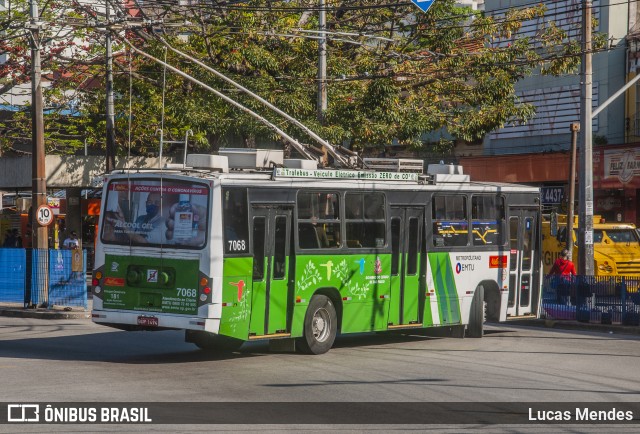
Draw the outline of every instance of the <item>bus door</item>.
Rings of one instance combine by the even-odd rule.
[[[261,336],[287,333],[287,316],[289,299],[288,286],[291,222],[292,211],[290,207],[276,205],[260,206],[254,205],[252,211],[252,232],[254,257],[252,303],[250,326],[250,336]]]
[[[509,245],[510,251],[508,289],[508,299],[507,316],[518,316],[531,314],[535,310],[532,294],[538,292],[532,290],[536,281],[535,276],[537,269],[534,258],[538,256],[535,252],[538,223],[537,219],[540,212],[536,209],[526,208],[509,208],[509,234],[510,240]]]
[[[389,317],[388,323],[390,328],[394,326],[419,324],[420,318],[420,289],[421,259],[423,232],[424,212],[423,208],[401,207],[391,207],[391,239],[392,247],[391,270],[391,289]]]

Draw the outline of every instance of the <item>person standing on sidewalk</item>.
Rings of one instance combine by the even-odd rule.
[[[556,284],[556,294],[558,303],[563,304],[569,304],[571,300],[571,285],[573,278],[576,274],[574,263],[568,259],[569,252],[567,249],[563,249],[553,265],[549,274],[560,276],[551,281]]]
[[[569,253],[567,249],[563,249],[555,262],[552,267],[549,274],[556,275],[565,275],[563,276],[572,275],[576,275],[576,271],[573,262],[568,259],[568,255]]]
[[[79,247],[79,241],[77,237],[77,233],[73,230],[70,235],[71,236],[64,240],[63,244],[63,248],[69,250],[78,249]]]

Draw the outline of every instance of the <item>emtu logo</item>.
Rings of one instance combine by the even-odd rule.
[[[39,404],[8,404],[8,413],[7,422],[39,422]]]
[[[456,273],[459,274],[462,272],[467,271],[474,271],[474,264],[465,264],[457,263],[456,266]]]

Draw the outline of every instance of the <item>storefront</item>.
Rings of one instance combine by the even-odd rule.
[[[608,221],[625,221],[637,224],[640,213],[638,209],[638,189],[640,189],[640,147],[632,146],[610,147],[594,149],[593,156],[594,182],[594,206],[596,213],[600,214]]]

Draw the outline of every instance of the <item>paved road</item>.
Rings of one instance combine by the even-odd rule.
[[[181,332],[123,332],[79,320],[52,321],[17,318],[0,318],[0,372],[4,400],[141,400],[162,401],[166,400],[321,401],[396,400],[415,401],[503,401],[507,400],[552,401],[636,401],[640,398],[639,337],[516,327],[507,325],[491,326],[488,335],[481,339],[430,338],[421,336],[367,335],[343,337],[327,355],[270,354],[265,344],[249,343],[237,354],[209,355],[184,342]]]
[[[269,353],[266,344],[246,343],[238,354],[207,355],[184,341],[181,332],[124,332],[99,326],[85,320],[44,320],[0,317],[0,370],[2,401],[76,401],[290,401],[389,401],[475,401],[479,402],[506,401],[638,401],[640,397],[640,376],[638,370],[640,355],[640,337],[498,325],[490,327],[484,339],[461,339],[390,335],[365,335],[342,337],[328,354],[317,356]]]

